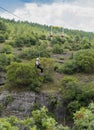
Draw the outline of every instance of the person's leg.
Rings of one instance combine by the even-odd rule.
[[[39,65],[36,67],[38,68],[42,71],[40,72],[43,73],[43,68]]]

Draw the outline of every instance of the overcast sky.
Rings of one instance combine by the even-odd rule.
[[[32,22],[49,25],[58,26],[62,26],[65,28],[82,30],[86,31],[90,31],[94,32],[94,0],[0,0],[0,7],[2,7],[5,9],[6,9],[21,18],[19,19],[8,13],[0,8],[0,16],[6,18],[11,18],[9,19],[15,18],[16,20],[20,20]]]

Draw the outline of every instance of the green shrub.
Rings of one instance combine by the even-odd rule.
[[[53,79],[51,74],[46,74],[45,73],[43,82],[45,83],[49,82],[53,82]]]
[[[7,95],[5,102],[5,104],[6,106],[12,102],[13,100],[13,96],[11,95]]]
[[[74,115],[74,130],[80,130],[78,129],[83,130],[93,130],[94,128],[94,114],[89,107],[88,107],[89,108],[82,108],[78,111],[76,111],[76,113]],[[94,105],[94,103],[92,103],[93,107]],[[89,105],[90,107],[91,104]]]
[[[12,54],[6,54],[2,53],[1,55],[0,53],[0,70],[5,70],[8,65],[12,62],[16,60],[16,57]]]
[[[7,67],[7,80],[10,85],[16,87],[30,87],[33,89],[31,90],[36,90],[37,87],[40,87],[43,81],[43,77],[39,76],[36,71],[35,66],[36,65],[32,64],[18,63],[15,62],[11,64]]]
[[[77,67],[75,60],[72,60],[65,62],[63,66],[62,65],[62,69],[63,73],[70,74],[72,74],[78,71],[78,67],[77,69],[78,65]]]
[[[2,21],[0,19],[0,33],[4,34],[7,30],[7,28],[6,24]]]
[[[25,35],[21,35],[15,38],[15,47],[21,47],[26,46],[37,45],[35,44],[39,41],[38,40],[35,36],[31,35],[32,36]]]
[[[72,115],[73,117],[73,113],[80,109],[81,105],[79,101],[75,100],[73,101],[72,101],[68,104],[67,108],[68,110]]]
[[[94,72],[94,50],[93,49],[90,49],[86,50],[81,50],[79,51],[74,55],[72,60],[64,63],[63,70],[63,72],[68,74],[72,74],[76,72],[79,72],[92,73]]]
[[[74,59],[80,72],[82,71],[83,72],[90,73],[94,72],[94,50],[93,49],[89,49],[87,50],[83,50],[79,51],[75,54]]]
[[[24,59],[29,59],[27,60],[31,59],[39,57],[39,56],[44,57],[50,57],[50,55],[49,51],[46,50],[46,49],[43,51],[38,50],[38,48],[33,47],[31,48],[23,48],[25,49],[21,52],[20,53],[18,56],[19,58]]]
[[[88,41],[90,40],[86,38],[86,37],[84,37],[81,42],[81,46],[80,44],[82,50],[83,49],[87,49],[91,48],[91,43]]]
[[[1,34],[0,35],[0,43],[6,42],[5,41],[5,36]]]
[[[32,117],[28,117],[25,119],[19,119],[13,116],[0,118],[0,130],[22,130],[20,129],[29,130],[49,130],[47,129],[52,130],[68,130],[70,129],[66,126],[65,128],[63,125],[57,123],[55,119],[53,117],[49,116],[48,111],[46,107],[42,107],[41,109],[33,110],[32,113]]]
[[[11,45],[5,45],[3,46],[1,51],[4,53],[5,53],[9,54],[13,52],[13,49]]]
[[[61,81],[61,91],[63,98],[63,99],[67,100],[71,100],[75,98],[76,98],[78,90],[79,90],[79,82],[77,78],[70,76],[65,76]]]
[[[61,45],[57,44],[56,43],[53,47],[53,53],[58,54],[62,54],[63,53],[63,49]]]

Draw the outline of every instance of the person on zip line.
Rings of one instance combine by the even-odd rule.
[[[43,73],[43,68],[42,68],[40,63],[39,58],[36,58],[36,60],[35,64],[37,68],[41,70],[41,73]]]

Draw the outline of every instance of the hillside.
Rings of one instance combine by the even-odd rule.
[[[17,22],[13,20],[8,20],[0,18],[0,90],[1,96],[4,91],[8,92],[8,95],[16,95],[13,93],[18,93],[25,92],[30,93],[34,92],[34,95],[39,95],[43,94],[47,96],[47,101],[51,99],[49,110],[54,114],[56,119],[64,124],[69,125],[73,123],[73,113],[80,109],[80,107],[84,107],[89,106],[90,102],[94,102],[94,34],[91,32],[87,32],[75,30],[64,29],[63,37],[62,34],[62,27],[53,27],[52,32],[52,36],[50,36],[51,27],[46,25],[41,25],[34,23],[23,22],[19,21]],[[65,117],[61,119],[56,117],[56,111],[59,111],[55,108],[63,109],[63,114],[65,114]],[[37,57],[39,57],[41,65],[43,69],[43,73],[35,66],[35,62]],[[0,110],[1,117],[4,113],[3,110]],[[41,103],[41,100],[45,101],[45,97],[44,99],[38,99]],[[58,104],[58,100],[61,106],[57,108]],[[34,98],[33,102],[37,101]],[[9,102],[12,103],[9,98]],[[5,106],[5,110],[7,110]]]

